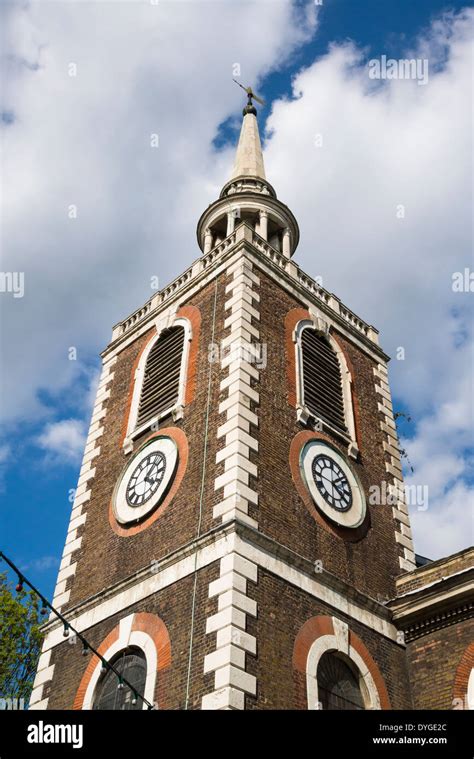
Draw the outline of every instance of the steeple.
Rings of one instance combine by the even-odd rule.
[[[243,223],[251,227],[256,235],[256,239],[267,243],[278,252],[289,258],[293,255],[299,240],[299,231],[297,221],[288,207],[278,200],[275,190],[266,178],[256,110],[251,98],[263,103],[249,88],[242,88],[247,92],[248,102],[243,111],[243,119],[233,167],[230,178],[221,191],[219,199],[209,206],[199,220],[197,230],[198,244],[205,255],[232,234],[236,227]]]
[[[233,169],[231,175],[231,180],[243,176],[260,178],[266,180],[263,157],[256,114],[256,110],[251,104],[243,110],[243,120],[236,154]]]

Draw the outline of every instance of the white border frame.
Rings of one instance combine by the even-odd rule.
[[[302,338],[303,329],[313,329],[328,340],[336,355],[339,362],[342,382],[344,418],[347,430],[347,435],[336,429],[323,419],[320,420],[323,427],[348,441],[348,454],[353,458],[357,458],[359,451],[356,438],[354,412],[352,398],[352,378],[342,349],[329,330],[330,325],[324,318],[317,316],[311,316],[313,318],[300,320],[295,327],[292,338],[295,346],[296,387],[297,393],[297,420],[305,423],[310,417],[314,417],[305,404],[304,397]]]
[[[352,529],[360,527],[366,517],[367,507],[364,490],[358,476],[338,449],[322,439],[315,438],[306,442],[300,453],[300,468],[303,479],[317,509],[330,520],[343,528]],[[340,511],[330,506],[318,490],[312,474],[312,462],[318,454],[322,454],[334,460],[346,475],[352,492],[352,504],[350,508],[344,511]]]
[[[309,651],[306,664],[306,672],[307,700],[308,710],[320,710],[317,677],[317,669],[322,655],[327,652],[339,652],[355,666],[359,675],[359,683],[366,710],[381,710],[381,704],[379,694],[373,678],[361,656],[349,643],[349,629],[347,624],[338,619],[332,618],[335,634],[321,636],[314,641]]]
[[[176,474],[179,458],[179,450],[176,441],[168,435],[164,429],[163,434],[159,434],[146,441],[128,461],[115,486],[112,498],[112,503],[114,515],[118,523],[122,525],[131,525],[137,523],[156,509],[165,498],[171,483]],[[154,452],[161,452],[165,455],[166,461],[165,475],[157,490],[150,499],[141,506],[137,507],[130,506],[126,500],[126,492],[131,475],[142,459]]]
[[[132,400],[129,414],[126,434],[123,444],[126,453],[131,452],[133,439],[139,436],[158,423],[160,419],[172,413],[174,421],[181,418],[185,400],[187,371],[191,341],[193,337],[191,321],[184,317],[174,318],[174,313],[168,323],[161,319],[157,326],[157,333],[149,342],[142,354],[135,372]],[[181,360],[178,399],[174,405],[166,409],[140,426],[136,428],[139,404],[143,383],[145,369],[149,354],[164,330],[173,327],[184,327],[184,342]]]
[[[144,653],[147,666],[144,696],[150,703],[154,703],[154,695],[156,683],[158,658],[154,641],[147,633],[140,631],[131,631],[135,614],[131,614],[121,620],[119,624],[119,638],[103,653],[103,657],[109,661],[121,651],[132,647],[137,647]],[[99,660],[88,684],[84,698],[82,710],[92,710],[96,689],[101,673],[101,663]],[[143,702],[143,709],[147,708]]]

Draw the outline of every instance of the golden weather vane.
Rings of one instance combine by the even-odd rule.
[[[265,101],[257,96],[253,91],[251,87],[244,87],[241,83],[234,79],[232,80],[247,93],[248,101],[248,105],[251,106],[252,104],[252,99],[254,100],[263,106],[265,106]]]

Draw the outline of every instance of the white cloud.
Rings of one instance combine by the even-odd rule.
[[[51,394],[74,384],[76,365],[67,359],[70,346],[76,347],[79,361],[90,361],[110,340],[111,326],[151,296],[150,280],[155,274],[164,285],[200,255],[195,240],[195,227],[202,209],[214,199],[218,182],[223,183],[228,155],[217,155],[211,146],[219,124],[233,112],[240,97],[232,80],[239,63],[242,81],[255,83],[273,67],[279,67],[315,28],[316,8],[309,2],[306,10],[295,11],[290,0],[276,0],[269,4],[227,2],[140,3],[30,3],[3,8],[4,67],[8,77],[2,110],[14,114],[14,122],[3,128],[4,149],[3,182],[9,189],[2,214],[4,247],[2,267],[25,273],[25,298],[1,297],[4,316],[10,327],[3,340],[2,358],[9,371],[3,377],[6,419],[26,418],[48,413],[36,394],[43,387]],[[151,134],[159,134],[159,149],[150,148]],[[77,218],[69,219],[69,206],[77,207]],[[77,67],[76,76],[70,76],[71,64]]]
[[[10,463],[11,459],[12,450],[10,445],[6,444],[2,444],[0,447],[0,493],[3,493],[5,489],[5,477],[9,463]]]
[[[401,444],[407,451],[415,472],[405,474],[406,485],[428,486],[428,507],[420,509],[415,505],[410,508],[411,522],[416,540],[417,551],[433,559],[461,549],[474,542],[474,462],[468,446],[472,443],[473,409],[472,377],[469,364],[472,357],[472,346],[469,344],[458,350],[457,363],[459,375],[452,378],[452,384],[432,389],[437,402],[434,412],[423,417],[412,439],[402,439]]]
[[[90,372],[88,378],[88,387],[86,395],[83,401],[83,407],[85,410],[86,415],[91,414],[94,404],[101,373],[99,369],[95,369]]]
[[[68,419],[52,423],[48,423],[43,432],[37,437],[37,444],[48,454],[53,455],[54,459],[65,463],[70,462],[77,463],[80,459],[84,447],[86,436],[84,423],[76,419]]]
[[[11,453],[11,448],[8,444],[4,444],[0,446],[0,465],[5,464],[9,460]]]
[[[427,511],[411,509],[411,523],[417,538],[417,553],[435,559],[458,551],[473,543],[473,512],[474,488],[466,486],[463,482],[457,482],[453,487],[447,490],[443,497],[431,502]]]
[[[41,557],[40,557],[19,565],[21,569],[25,572],[29,570],[33,570],[39,572],[58,567],[60,562],[57,556],[46,555]]]

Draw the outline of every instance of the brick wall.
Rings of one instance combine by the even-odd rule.
[[[403,648],[360,623],[356,622],[325,604],[267,572],[259,568],[259,580],[252,590],[259,609],[259,619],[249,621],[248,632],[258,637],[258,657],[249,661],[248,671],[257,676],[258,688],[258,699],[247,696],[246,709],[306,709],[305,685],[293,667],[294,644],[300,629],[307,620],[316,615],[333,615],[347,623],[350,629],[358,635],[376,663],[383,677],[393,709],[407,709],[411,708],[405,652]]]
[[[423,566],[410,573],[405,574],[397,580],[397,589],[399,594],[411,592],[422,588],[423,586],[438,582],[443,579],[472,568],[474,564],[474,549],[469,550],[465,549],[464,550],[450,556]]]
[[[194,368],[196,381],[194,398],[179,421],[166,420],[161,429],[176,425],[186,436],[189,447],[188,465],[181,484],[169,508],[156,521],[136,535],[124,537],[111,530],[108,515],[112,491],[128,459],[121,445],[132,374],[137,359],[150,334],[145,334],[121,351],[114,365],[100,454],[96,459],[85,523],[78,528],[84,540],[74,556],[77,573],[66,582],[72,593],[64,610],[106,589],[196,538],[199,518],[199,500],[204,464],[204,432],[208,395],[209,369],[212,377],[201,534],[220,524],[213,516],[213,508],[221,499],[214,487],[216,479],[224,472],[224,462],[216,464],[216,453],[224,446],[224,438],[217,439],[217,430],[225,421],[225,414],[217,411],[226,394],[219,385],[226,375],[219,363],[209,364],[208,353],[211,340],[218,344],[231,332],[224,325],[225,288],[232,278],[222,273],[216,285],[213,281],[186,303],[199,308],[201,317],[199,348]],[[305,428],[296,422],[296,409],[289,403],[285,324],[288,311],[304,306],[254,266],[260,281],[258,289],[260,319],[253,325],[260,330],[259,341],[267,346],[267,366],[259,369],[259,379],[251,382],[260,395],[258,404],[250,401],[249,410],[258,415],[258,428],[251,425],[250,434],[259,441],[259,452],[249,451],[250,462],[258,464],[258,478],[250,476],[249,487],[259,494],[258,504],[249,503],[249,518],[258,520],[259,530],[311,561],[320,560],[325,569],[372,598],[386,599],[395,595],[394,580],[400,572],[391,504],[369,506],[370,518],[361,540],[349,542],[334,530],[321,525],[306,506],[295,485],[290,464],[290,443]],[[260,568],[258,584],[249,583],[248,596],[257,602],[258,618],[248,616],[247,633],[257,637],[258,657],[247,656],[247,673],[257,676],[257,697],[246,695],[247,709],[305,708],[297,691],[292,664],[293,646],[300,627],[312,616],[334,614],[331,608]],[[183,709],[191,625],[192,577],[188,577],[85,631],[94,646],[100,643],[123,617],[136,610],[158,614],[169,630],[173,664],[163,677],[168,678],[166,708]],[[374,380],[375,362],[341,333],[336,336],[351,366],[360,457],[353,463],[368,499],[369,486],[386,481],[386,462]],[[337,614],[359,636],[382,672],[393,708],[411,708],[405,654],[403,648],[363,625]],[[208,599],[209,583],[220,577],[217,564],[199,572],[190,708],[200,708],[202,696],[210,693],[214,686],[214,674],[203,675],[204,656],[216,650],[216,634],[205,635],[205,618],[216,612],[216,598]],[[53,684],[46,684],[43,699],[49,697],[48,708],[70,708],[88,662],[66,642],[55,648],[51,662],[55,665]],[[415,646],[410,666],[424,673],[421,651],[418,663]],[[216,302],[215,332],[212,337],[213,309]],[[342,448],[339,440],[328,433],[335,446]],[[143,440],[135,440],[135,450]]]
[[[134,612],[146,612],[158,615],[167,627],[171,644],[171,665],[162,675],[158,674],[155,695],[159,708],[174,709],[184,709],[189,656],[189,647],[191,624],[191,611],[194,579],[191,575],[139,603],[135,604],[82,632],[96,649],[106,637],[119,623],[122,618]],[[204,635],[206,618],[217,610],[217,602],[215,598],[208,599],[208,584],[219,577],[219,565],[215,563],[199,571],[197,585],[194,642],[191,671],[189,709],[200,709],[202,696],[212,688],[213,675],[203,675],[203,657],[215,648],[215,635]],[[92,655],[82,656],[80,642],[73,646],[66,640],[54,649],[51,662],[55,666],[53,682],[46,684],[44,698],[49,696],[48,709],[72,709],[79,685]]]
[[[176,549],[196,536],[199,514],[199,496],[202,478],[204,445],[204,423],[207,405],[209,369],[208,348],[211,338],[215,285],[213,281],[189,302],[201,310],[201,329],[196,367],[196,388],[194,400],[185,409],[183,418],[175,423],[171,418],[164,420],[159,430],[166,431],[167,426],[179,427],[186,435],[189,447],[188,465],[182,483],[170,506],[160,518],[143,531],[133,536],[123,537],[114,533],[109,524],[109,507],[113,490],[119,476],[130,457],[124,454],[121,444],[130,384],[136,360],[151,333],[143,335],[119,354],[115,366],[114,378],[111,383],[100,456],[95,460],[96,472],[91,484],[91,497],[87,509],[87,521],[79,530],[83,538],[81,548],[73,555],[77,565],[76,574],[68,580],[72,595],[63,610],[99,592]],[[213,523],[212,508],[217,499],[214,492],[214,479],[221,470],[216,464],[219,382],[222,375],[219,364],[213,364],[208,443],[204,492],[204,508],[201,532],[205,532]],[[218,280],[215,340],[219,341],[223,335],[223,305],[225,280],[223,276]],[[135,440],[134,451],[143,441],[143,437]]]
[[[474,621],[469,619],[430,633],[409,643],[407,649],[411,685],[415,709],[441,709],[445,710],[453,708],[453,698],[459,698],[460,694],[455,689],[455,680],[458,667],[468,646],[472,643],[474,635]]]
[[[369,506],[371,527],[363,539],[355,543],[346,542],[329,531],[321,528],[305,507],[295,488],[290,470],[289,457],[291,441],[304,427],[296,422],[296,412],[288,400],[285,345],[285,319],[289,310],[302,306],[264,274],[258,271],[261,281],[260,322],[261,340],[268,345],[268,367],[260,372],[260,405],[258,410],[260,447],[259,458],[259,478],[255,486],[259,494],[259,524],[261,530],[309,559],[322,561],[325,568],[371,596],[387,598],[394,595],[394,577],[399,574],[398,551],[394,535],[395,527],[391,505]],[[337,336],[352,365],[354,391],[357,401],[357,417],[360,436],[360,460],[353,463],[368,497],[368,488],[387,479],[383,446],[383,434],[380,429],[373,372],[374,362],[342,335]],[[340,442],[333,437],[334,444],[340,448]]]

